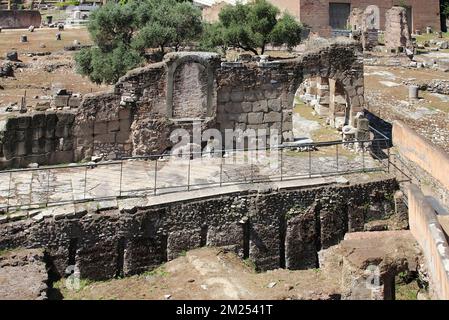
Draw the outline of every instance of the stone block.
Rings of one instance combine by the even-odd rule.
[[[55,115],[57,115],[58,123],[63,124],[71,124],[74,122],[75,116],[73,113],[65,112],[60,112]]]
[[[266,100],[263,100],[259,101],[253,102],[253,105],[252,110],[254,112],[268,112],[268,104]]]
[[[131,113],[129,109],[128,108],[124,108],[122,106],[119,110],[119,119],[129,119],[131,117]]]
[[[35,154],[42,154],[46,152],[45,149],[46,143],[45,139],[39,139],[41,140],[36,140],[32,141],[32,153]]]
[[[52,164],[53,163],[69,163],[73,162],[74,155],[73,151],[56,151],[50,156]]]
[[[111,132],[115,132],[120,130],[120,121],[118,120],[112,120],[114,121],[110,121],[107,123],[108,127],[108,131]]]
[[[271,89],[269,90],[265,90],[265,93],[264,91],[265,98],[270,99],[275,99],[279,97],[280,93],[278,90],[275,90]]]
[[[357,129],[363,131],[369,131],[369,120],[364,118],[359,118],[357,122]]]
[[[59,122],[55,129],[55,137],[58,138],[64,138],[69,137],[71,132],[71,128],[65,125],[59,125]]]
[[[272,111],[273,112],[266,113],[264,116],[264,122],[267,123],[276,122],[280,122],[282,117],[281,113],[280,112],[276,112]]]
[[[228,119],[232,121],[239,122],[247,122],[247,115],[246,113],[243,113],[239,114],[228,114]]]
[[[50,139],[55,137],[55,129],[53,128],[46,128],[44,132],[44,136],[46,139]]]
[[[270,111],[274,111],[278,112],[281,111],[281,101],[278,99],[271,99],[267,101],[268,105],[268,110]]]
[[[34,128],[32,132],[32,139],[34,140],[38,140],[44,137],[45,135],[45,131],[47,131],[43,128]]]
[[[244,102],[241,104],[242,110],[243,112],[248,113],[252,111],[252,103],[250,102]]]
[[[264,117],[264,113],[262,112],[253,112],[248,114],[248,124],[259,124],[263,123]]]
[[[292,110],[283,110],[282,113],[283,113],[282,120],[284,122],[292,122],[293,119],[292,114]]]
[[[69,102],[68,100],[68,105],[73,108],[78,108],[81,104],[82,98],[76,97],[70,97]]]
[[[101,134],[95,135],[94,139],[94,143],[115,143],[116,139],[116,133],[108,133],[104,134]]]
[[[44,149],[46,153],[53,152],[55,150],[56,146],[56,141],[53,139],[46,139]]]
[[[234,91],[230,93],[230,100],[233,102],[242,102],[244,99],[244,92],[240,91]]]
[[[42,113],[39,113],[32,116],[31,126],[34,128],[42,128],[46,127],[47,117],[46,115]]]
[[[225,112],[232,113],[242,113],[243,111],[241,103],[236,103],[230,102],[232,103],[227,103],[225,106]]]
[[[15,132],[15,140],[19,142],[24,141],[26,141],[27,135],[26,131],[24,130],[18,130],[16,131]]]
[[[315,268],[318,266],[318,249],[320,244],[318,243],[319,235],[317,231],[317,211],[315,206],[312,207],[302,212],[295,208],[290,209],[289,215],[295,215],[287,221],[285,243],[285,259],[286,267],[290,270],[301,270]]]
[[[243,235],[244,234],[242,225],[235,223],[227,223],[222,225],[216,226],[210,226],[207,231],[207,246],[220,247],[233,251],[241,257],[243,257],[244,244],[244,240]]]
[[[17,128],[22,129],[26,129],[30,126],[31,120],[32,119],[28,116],[17,117]]]
[[[118,131],[116,135],[116,142],[119,143],[126,143],[130,142],[130,131]]]
[[[56,107],[63,107],[68,106],[68,102],[70,97],[69,95],[58,95],[54,97],[54,103]]]
[[[130,130],[132,121],[129,119],[121,119],[120,122],[119,126],[120,131],[127,132],[131,131]]]
[[[27,154],[26,142],[22,141],[17,143],[16,152],[17,155],[19,156],[23,156]]]
[[[217,99],[219,103],[224,103],[230,101],[230,92],[228,91],[219,91],[217,95]]]
[[[103,121],[101,122],[95,122],[93,127],[94,129],[94,133],[95,135],[104,134],[108,133],[108,123]]]
[[[201,229],[199,228],[197,229],[186,229],[178,231],[173,231],[169,233],[167,241],[167,258],[169,261],[174,259],[178,257],[182,252],[201,247]]]

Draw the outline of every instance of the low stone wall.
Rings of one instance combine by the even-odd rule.
[[[41,112],[31,114],[21,115],[4,120],[1,125],[0,136],[0,169],[15,167],[24,167],[31,163],[48,164],[56,164],[73,162],[73,126],[75,115],[69,112]]]
[[[435,211],[417,186],[411,185],[409,189],[408,197],[409,207],[409,217],[410,229],[415,238],[422,248],[426,261],[431,280],[431,291],[437,298],[449,300],[449,247],[442,229],[435,213]]]
[[[418,134],[401,121],[395,121],[393,125],[393,143],[399,150],[402,156],[415,163],[424,170],[429,173],[432,177],[440,182],[442,186],[449,190],[449,176],[447,173],[449,169],[449,156],[442,150],[438,147],[434,145],[429,141]]]
[[[27,28],[30,26],[40,27],[41,23],[41,13],[37,10],[0,10],[0,27],[4,29],[14,29]]]
[[[399,187],[394,178],[355,185],[307,188],[290,186],[284,189],[244,190],[222,194],[211,195],[203,198],[182,199],[179,194],[174,196],[120,200],[113,205],[109,202],[73,204],[52,208],[31,211],[28,219],[10,222],[18,217],[0,217],[0,249],[22,247],[45,248],[58,274],[63,276],[68,266],[75,265],[82,278],[107,279],[115,276],[136,274],[156,267],[165,261],[174,259],[184,251],[204,246],[224,247],[237,253],[240,257],[251,259],[260,271],[282,267],[293,269],[318,268],[318,252],[340,242],[347,232],[363,231],[370,222],[395,217],[394,194]]]

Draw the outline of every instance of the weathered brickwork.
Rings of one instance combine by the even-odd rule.
[[[0,132],[0,168],[15,167],[21,167],[26,166],[31,163],[49,164],[54,163],[68,163],[73,161],[73,147],[74,143],[72,130],[75,117],[74,113],[52,112],[38,113],[13,117],[3,121],[4,130]]]
[[[439,0],[430,0],[426,1],[420,0],[408,0],[404,1],[400,0],[340,0],[336,1],[324,0],[269,0],[282,10],[286,10],[296,17],[303,23],[312,28],[312,31],[320,33],[321,35],[330,36],[330,18],[329,3],[345,3],[350,4],[350,10],[357,8],[364,10],[369,6],[375,5],[379,8],[380,18],[380,29],[385,31],[386,19],[386,12],[394,6],[406,5],[411,7],[412,15],[412,30],[421,30],[423,33],[428,25],[435,31],[440,31],[440,13]]]
[[[82,278],[107,279],[115,276],[136,274],[156,267],[165,261],[174,259],[184,251],[204,246],[215,246],[224,247],[235,252],[242,258],[250,258],[260,271],[281,267],[296,269],[314,268],[318,266],[318,251],[339,243],[347,232],[363,231],[369,221],[388,219],[395,216],[393,195],[399,188],[396,181],[387,179],[358,185],[255,191],[248,190],[241,192],[149,206],[144,204],[139,205],[139,199],[132,199],[132,206],[112,207],[101,209],[94,203],[71,205],[71,209],[61,209],[62,214],[38,214],[27,220],[0,223],[0,249],[21,247],[45,249],[57,273],[62,276],[69,264],[75,264]],[[360,214],[354,215],[355,210]]]

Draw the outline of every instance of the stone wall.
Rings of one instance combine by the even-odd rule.
[[[403,50],[404,52],[404,48],[408,48],[412,47],[410,31],[409,32],[407,21],[407,16],[406,9],[402,7],[394,7],[387,11],[386,17],[385,36],[385,45],[387,49],[398,51]]]
[[[449,167],[449,156],[441,149],[433,144],[429,141],[418,134],[402,122],[400,121],[395,121],[393,125],[393,144],[398,148],[401,155],[407,159],[413,162],[429,174],[435,179],[440,182],[443,187],[447,190],[449,190],[449,175],[447,174]]]
[[[180,196],[166,198],[165,202],[159,199],[154,205],[146,204],[148,199],[126,199],[114,205],[107,203],[85,203],[31,211],[29,219],[11,222],[6,219],[0,219],[0,249],[22,247],[46,249],[57,273],[63,276],[68,265],[75,264],[82,278],[107,279],[115,276],[136,274],[156,267],[165,261],[174,259],[184,251],[204,246],[224,247],[237,253],[240,257],[251,259],[260,271],[282,267],[293,269],[318,268],[318,251],[339,243],[347,232],[363,231],[372,221],[388,219],[395,215],[393,195],[399,188],[395,179],[353,185],[309,188],[299,187],[274,190],[248,190],[180,200]]]
[[[386,12],[395,5],[399,6],[403,4],[403,0],[340,0],[336,1],[326,0],[300,0],[296,1],[286,0],[268,0],[272,3],[279,7],[282,11],[286,10],[304,24],[312,28],[312,31],[318,33],[322,36],[330,36],[331,30],[329,20],[329,3],[350,3],[351,9],[358,8],[364,10],[369,6],[375,6],[379,8],[380,16],[380,29],[385,31],[386,19]],[[427,26],[431,26],[433,31],[438,31],[441,29],[440,20],[440,8],[439,0],[430,0],[426,1],[420,0],[406,0],[406,5],[410,6],[412,11],[412,30],[420,30],[424,32]]]
[[[270,129],[277,129],[285,141],[292,138],[292,113],[294,97],[299,86],[306,78],[325,77],[337,81],[343,88],[348,99],[347,121],[352,122],[356,114],[361,110],[364,103],[363,65],[358,45],[352,42],[330,44],[326,47],[318,48],[296,59],[266,62],[222,62],[219,56],[211,53],[185,52],[168,54],[164,61],[131,71],[116,84],[114,92],[107,96],[111,103],[119,103],[121,110],[127,110],[131,113],[130,137],[131,147],[127,146],[126,155],[140,155],[160,153],[174,145],[169,139],[171,131],[177,128],[184,128],[191,131],[193,122],[200,122],[202,129],[216,128],[223,132],[227,129],[267,129],[267,135]],[[79,117],[83,118],[87,106],[96,105],[96,97],[86,97],[80,108]],[[90,156],[89,150],[83,150],[82,144],[77,147],[77,160]],[[339,115],[330,113],[331,123],[334,117]],[[186,74],[186,70],[194,71]],[[111,109],[116,110],[118,105]]]
[[[169,139],[173,130],[183,128],[192,133],[194,123],[199,123],[202,130],[214,128],[223,132],[227,129],[266,129],[268,136],[274,128],[284,141],[292,140],[292,110],[296,91],[305,80],[320,77],[338,84],[347,101],[344,110],[334,108],[327,114],[332,125],[337,117],[343,119],[340,124],[355,124],[355,117],[362,109],[364,101],[363,61],[358,43],[346,41],[342,42],[330,42],[327,46],[317,47],[296,59],[254,62],[224,62],[218,54],[199,52],[183,52],[167,54],[163,61],[130,71],[117,82],[113,91],[83,96],[81,104],[69,123],[63,137],[57,136],[53,138],[65,138],[63,148],[47,148],[45,153],[48,157],[53,151],[64,151],[68,155],[60,162],[57,157],[47,160],[38,156],[42,150],[36,151],[30,147],[34,140],[44,143],[42,138],[15,138],[15,128],[11,121],[4,131],[3,149],[7,150],[3,166],[18,167],[28,164],[22,161],[10,162],[11,158],[18,156],[40,164],[70,162],[69,152],[75,162],[99,155],[112,159],[128,156],[159,154],[174,146],[174,142]],[[31,141],[24,149],[22,142],[16,146],[15,142]],[[50,120],[43,120],[51,130]],[[21,148],[11,152],[9,148]]]
[[[445,235],[437,218],[435,211],[417,186],[411,185],[408,192],[409,212],[410,229],[415,238],[422,248],[426,262],[426,267],[429,272],[431,281],[430,286],[431,291],[437,298],[447,300],[449,299],[449,247]]]
[[[2,121],[0,133],[0,168],[19,167],[24,167],[31,163],[48,164],[68,163],[73,162],[73,133],[72,129],[75,117],[75,114],[68,112],[41,112],[11,117]]]
[[[41,16],[39,11],[35,10],[0,10],[0,27],[4,29],[12,29],[27,28],[30,26],[40,27],[41,23]]]

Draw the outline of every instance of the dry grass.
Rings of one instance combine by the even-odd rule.
[[[4,56],[9,51],[15,50],[18,51],[19,55],[31,52],[55,52],[63,50],[64,46],[72,44],[74,40],[79,40],[83,44],[91,44],[91,42],[87,29],[83,28],[75,29],[67,29],[61,31],[62,41],[56,41],[56,34],[59,32],[57,28],[38,28],[33,32],[28,32],[28,30],[21,29],[17,30],[3,30],[0,34],[0,56]],[[20,43],[20,35],[25,35],[29,38],[27,43]],[[41,44],[45,44],[46,48],[40,48]]]
[[[74,52],[63,51],[64,47],[72,44],[75,39],[80,41],[82,45],[91,43],[88,32],[85,28],[77,29],[67,29],[62,32],[62,41],[56,41],[55,36],[58,31],[55,29],[46,28],[44,29],[36,29],[32,34],[26,30],[3,30],[0,34],[0,57],[4,57],[6,53],[13,50],[19,52],[19,59],[28,66],[15,70],[15,78],[0,78],[0,84],[3,88],[0,92],[0,106],[19,101],[26,91],[27,101],[27,105],[33,106],[37,100],[33,97],[39,97],[51,95],[51,89],[54,87],[60,87],[65,88],[73,92],[85,94],[91,92],[106,90],[108,86],[99,86],[93,83],[88,79],[76,73],[73,58]],[[44,71],[43,67],[47,65],[56,65],[63,64],[64,66],[56,69],[51,72]],[[38,52],[47,52],[51,55],[29,57],[27,53],[36,53]],[[28,43],[20,43],[19,41],[22,34],[28,35]],[[41,48],[41,44],[45,44],[45,48]]]

